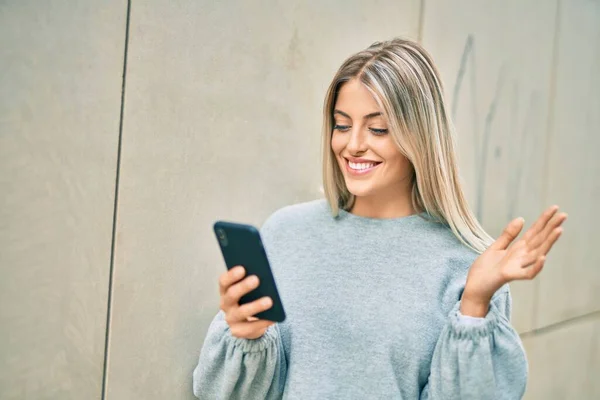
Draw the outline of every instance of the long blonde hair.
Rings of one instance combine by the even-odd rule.
[[[461,187],[455,147],[455,130],[449,114],[439,73],[429,53],[417,42],[401,38],[396,38],[383,42],[376,42],[366,49],[347,58],[336,73],[326,93],[323,112],[323,183],[324,193],[335,218],[339,213],[339,208],[351,210],[356,197],[347,190],[344,178],[331,148],[331,140],[333,129],[333,110],[340,85],[354,78],[360,80],[372,94],[388,119],[390,134],[399,149],[414,166],[411,197],[413,208],[419,213],[426,212],[431,219],[447,225],[461,242],[478,253],[482,252],[494,241],[481,226],[470,209]]]

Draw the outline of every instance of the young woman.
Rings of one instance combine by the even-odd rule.
[[[204,399],[520,399],[525,391],[528,367],[521,339],[510,323],[511,305],[509,281],[534,278],[542,269],[546,256],[560,234],[567,215],[550,206],[518,241],[525,220],[513,219],[495,241],[484,231],[467,205],[460,183],[455,153],[454,134],[439,74],[429,54],[418,43],[398,38],[372,46],[346,59],[328,89],[324,103],[323,164],[325,199],[286,206],[269,215],[260,231],[288,317],[282,324],[250,317],[272,306],[269,297],[240,306],[238,300],[259,285],[255,276],[246,277],[242,265],[220,275],[221,308],[210,325],[193,377],[194,394]]]

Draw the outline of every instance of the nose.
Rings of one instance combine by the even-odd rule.
[[[354,126],[349,133],[349,138],[346,147],[349,153],[354,154],[363,153],[361,152],[366,152],[367,148],[367,142],[363,134],[362,129],[358,126]]]

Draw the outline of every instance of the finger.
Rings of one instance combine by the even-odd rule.
[[[230,325],[230,330],[232,335],[239,337],[246,337],[253,336],[260,337],[266,332],[267,328],[276,323],[273,321],[261,319],[251,322],[241,322]]]
[[[488,247],[494,250],[506,250],[509,245],[518,235],[522,229],[524,224],[524,219],[521,217],[511,220],[496,241]]]
[[[528,242],[540,232],[541,232],[548,222],[557,211],[559,209],[558,205],[553,205],[545,210],[537,220],[527,231],[522,238]]]
[[[526,268],[523,268],[520,272],[520,277],[516,279],[523,279],[530,280],[536,277],[542,269],[544,265],[546,258],[544,255],[538,257],[536,262],[531,266]]]
[[[540,246],[539,250],[539,254],[543,255],[547,255],[556,241],[557,241],[563,231],[563,227],[556,227],[551,233],[545,242]]]
[[[250,275],[238,283],[230,286],[223,297],[224,302],[226,307],[230,307],[238,304],[241,297],[246,294],[250,292],[259,286],[259,278],[255,275]]]
[[[238,321],[246,321],[253,316],[258,313],[266,310],[271,308],[273,304],[271,298],[266,296],[256,300],[242,305],[232,310],[233,318]]]
[[[542,232],[535,236],[530,242],[530,248],[537,250],[541,246],[545,244],[552,233],[557,227],[561,226],[566,219],[568,214],[564,213],[556,213],[548,223]]]
[[[243,278],[245,274],[245,269],[242,265],[237,265],[221,275],[219,279],[219,287],[220,295],[223,296],[231,285]]]

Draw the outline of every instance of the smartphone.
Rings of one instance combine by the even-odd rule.
[[[245,304],[266,296],[271,297],[273,305],[267,310],[261,311],[253,316],[257,318],[278,322],[284,321],[286,317],[285,311],[277,289],[275,281],[258,229],[251,225],[222,221],[216,221],[213,226],[227,269],[240,265],[245,268],[246,273],[243,279],[251,275],[256,275],[259,279],[259,286],[240,298],[239,305]]]

